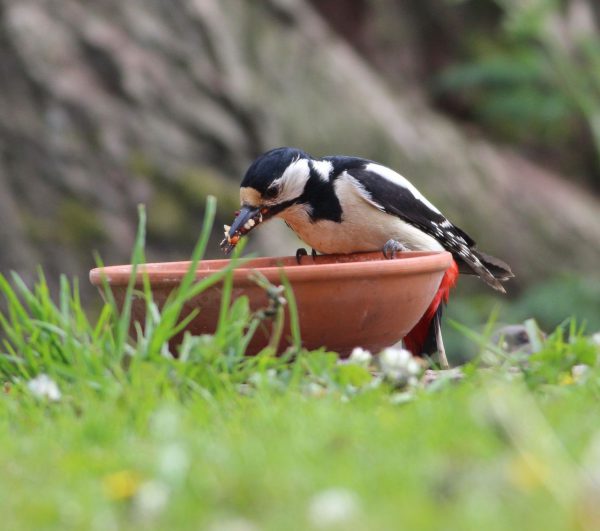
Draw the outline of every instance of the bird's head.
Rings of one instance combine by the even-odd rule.
[[[270,218],[281,214],[287,209],[300,201],[310,176],[310,156],[301,150],[287,147],[283,147],[269,151],[258,158],[250,165],[242,181],[240,189],[240,196],[241,208],[230,227],[225,226],[225,238],[221,243],[221,247],[227,255],[235,247],[240,237],[246,234],[256,226]]]

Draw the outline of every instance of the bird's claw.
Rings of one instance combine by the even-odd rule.
[[[385,244],[382,251],[385,258],[387,259],[391,259],[395,258],[396,254],[399,252],[407,251],[408,249],[402,244],[396,240],[390,238]]]
[[[298,265],[302,264],[301,263],[301,260],[303,256],[308,256],[308,253],[306,249],[304,248],[298,248],[296,252],[296,260]]]
[[[307,256],[308,256],[308,251],[304,248],[298,248],[296,252],[296,260],[299,265],[301,262],[302,257]],[[317,252],[314,248],[312,249],[311,250],[311,255],[313,259],[314,260],[317,256]]]

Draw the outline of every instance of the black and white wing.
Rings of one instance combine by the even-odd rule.
[[[384,166],[366,160],[360,166],[355,162],[346,169],[338,168],[342,171],[338,175],[345,173],[355,180],[362,189],[361,196],[375,207],[389,214],[395,215],[433,237],[447,250],[452,253],[459,266],[465,265],[492,287],[500,291],[505,292],[501,282],[513,276],[508,265],[497,259],[484,254],[477,250],[473,239],[462,230],[454,225],[406,179],[396,172]]]

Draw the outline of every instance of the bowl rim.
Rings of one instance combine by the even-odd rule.
[[[324,281],[347,278],[367,278],[375,276],[404,276],[419,273],[431,273],[448,270],[453,260],[452,254],[446,251],[408,251],[399,253],[395,259],[385,259],[380,251],[376,252],[356,253],[344,255],[318,255],[315,264],[310,257],[306,257],[297,265],[295,256],[262,257],[250,259],[248,263],[234,269],[233,276],[236,283],[243,284],[252,271],[259,271],[270,281],[279,281],[282,269],[290,282],[315,281]],[[137,270],[136,284],[141,283],[145,271],[152,286],[179,284],[188,270],[190,261],[142,263]],[[90,283],[101,287],[104,275],[110,286],[123,286],[128,284],[132,269],[132,264],[124,264],[91,269],[89,276]],[[201,279],[213,274],[230,263],[231,259],[201,260],[206,267],[197,270],[195,279]]]

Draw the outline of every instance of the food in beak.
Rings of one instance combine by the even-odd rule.
[[[240,211],[236,213],[236,217],[231,226],[224,225],[224,238],[220,245],[225,254],[229,254],[237,244],[242,236],[246,234],[261,223],[268,218],[269,208],[259,208],[243,207]]]

